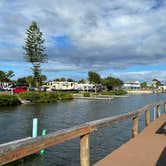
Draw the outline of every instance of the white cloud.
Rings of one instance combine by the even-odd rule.
[[[55,65],[49,65],[49,70],[63,70],[82,71],[87,69],[100,71],[112,68],[117,69],[121,69],[140,64],[145,65],[154,64],[166,61],[166,27],[166,1],[148,0],[149,1],[141,0],[111,0],[97,0],[93,1],[85,0],[30,0],[26,1],[16,0],[15,1],[1,0],[0,3],[0,34],[1,38],[0,43],[0,60],[12,60],[14,61],[23,60],[23,52],[22,48],[25,36],[25,29],[28,27],[32,20],[36,20],[38,22],[46,40],[47,51],[49,55],[49,60],[53,62],[60,63]],[[69,38],[72,44],[71,48],[63,49],[57,47],[53,37],[59,36],[63,35]],[[13,44],[13,48],[6,49],[8,46],[4,47],[3,43]]]
[[[166,71],[140,71],[136,72],[124,72],[126,73],[121,72],[113,73],[112,76],[119,78],[120,78],[125,81],[136,80],[143,82],[144,81],[152,81],[153,79],[157,79],[161,81],[166,81]]]

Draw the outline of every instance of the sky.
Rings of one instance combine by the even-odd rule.
[[[82,78],[86,79],[88,71],[94,71],[99,73],[103,77],[111,76],[120,78],[124,81],[132,80],[145,81],[150,81],[155,78],[166,82],[166,0],[79,0],[20,0],[0,0],[0,70],[6,71],[13,70],[15,74],[15,79],[26,76],[32,75],[32,65],[25,61],[23,48],[26,36],[25,33],[33,20],[37,22],[45,40],[46,52],[48,55],[48,63],[41,65],[42,73],[46,75],[49,80],[61,77],[72,78],[78,80]]]

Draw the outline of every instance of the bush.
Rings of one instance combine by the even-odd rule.
[[[104,92],[104,91],[99,94],[103,95],[123,95],[128,93],[124,90],[116,90],[114,91],[108,91]]]
[[[85,97],[90,97],[90,93],[88,92],[84,92],[83,95]]]
[[[20,104],[20,102],[17,97],[18,96],[7,94],[0,94],[0,106],[12,106]]]
[[[128,93],[124,90],[116,90],[115,93],[115,95],[123,95]]]
[[[39,103],[48,103],[57,102],[59,100],[69,100],[73,99],[73,97],[70,93],[62,92],[27,92],[23,93],[20,93],[19,96],[21,99],[28,100],[32,101],[30,102]]]

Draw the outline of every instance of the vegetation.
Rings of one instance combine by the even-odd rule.
[[[25,57],[27,61],[32,63],[33,65],[33,69],[32,67],[34,77],[35,87],[39,88],[40,87],[41,79],[41,63],[43,63],[47,61],[47,54],[45,53],[44,52],[46,48],[45,47],[43,44],[44,44],[44,39],[42,37],[42,32],[40,32],[40,29],[35,21],[33,21],[31,25],[29,27],[26,32],[27,36],[27,38],[25,40],[25,46],[23,48],[25,51]]]
[[[107,90],[117,89],[121,88],[122,84],[123,86],[123,81],[118,78],[111,77],[111,76],[101,79],[100,75],[98,73],[91,71],[89,71],[88,74],[88,79],[90,83],[100,84],[100,83],[106,86]]]
[[[90,93],[88,92],[84,92],[83,95],[85,97],[90,97]]]
[[[17,86],[22,85],[29,86],[29,88],[35,87],[35,81],[33,77],[34,76],[28,76],[26,77],[18,78],[16,82],[16,85],[19,85]],[[40,75],[40,85],[42,85],[45,80],[46,82],[47,78],[45,75]]]
[[[16,82],[16,85],[19,85],[17,86],[22,85],[26,85],[27,87],[28,84],[26,80],[26,77],[21,77],[23,78],[18,78]]]
[[[0,70],[0,83],[6,82],[10,82],[12,77],[14,76],[14,72],[10,70],[7,72],[5,72]]]
[[[102,84],[106,86],[108,90],[117,89],[121,88],[122,84],[123,86],[123,81],[117,78],[111,77],[109,75],[109,77],[102,79]]]
[[[57,78],[53,80],[56,81],[63,81],[61,82],[65,81],[70,82],[74,82],[76,81],[71,78],[67,78],[67,79],[63,77],[60,78]]]
[[[20,98],[25,100],[29,100],[35,103],[48,103],[57,102],[59,100],[69,100],[73,99],[73,97],[71,93],[63,92],[26,92],[24,93],[20,93],[19,96]]]
[[[156,82],[156,86],[157,88],[162,85],[160,81],[157,79],[153,79],[153,82]]]
[[[12,106],[20,104],[20,102],[17,97],[18,96],[7,94],[0,94],[0,106]]]
[[[147,82],[142,82],[141,84],[141,88],[144,89],[148,88],[147,87]]]
[[[124,90],[116,90],[114,91],[105,91],[99,93],[102,95],[123,95],[128,93]]]
[[[98,73],[91,71],[89,71],[88,74],[88,79],[90,83],[94,83],[99,84],[101,81],[100,75]]]
[[[87,82],[83,79],[82,79],[77,82],[81,84],[83,84]]]

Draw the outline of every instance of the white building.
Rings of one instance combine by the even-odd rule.
[[[139,90],[141,87],[141,85],[139,81],[132,81],[124,83],[123,88],[127,90]]]
[[[91,91],[95,90],[95,85],[93,84],[86,83],[84,84],[78,84],[76,85],[76,89],[74,90],[83,91]]]
[[[68,91],[66,90],[70,91],[75,90],[77,83],[75,82],[59,81],[61,82],[57,81],[52,81],[48,82],[46,85],[42,86],[44,87],[48,90],[54,90],[52,91],[56,90],[54,91],[59,90],[64,90]]]
[[[98,85],[88,83],[82,84],[80,84],[76,82],[60,81],[52,81],[48,82],[46,85],[42,85],[44,86],[42,87],[48,91],[54,91],[58,90],[63,91],[99,91],[103,88],[102,87],[100,84]]]
[[[166,84],[163,84],[158,87],[159,90],[163,90],[166,91]]]
[[[147,82],[147,87],[151,87],[156,88],[157,86],[157,82],[155,81],[150,81],[152,82]]]

